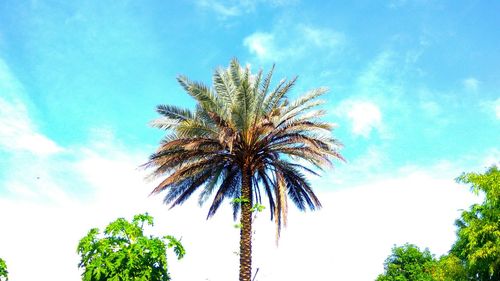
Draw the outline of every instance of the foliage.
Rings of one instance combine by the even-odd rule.
[[[420,252],[417,247],[410,244],[400,247],[393,248],[393,253],[385,262],[385,274],[379,276],[376,281],[395,280],[401,281],[406,280],[464,281],[472,280],[485,281],[500,280],[500,171],[494,165],[483,174],[473,173],[465,173],[456,179],[459,183],[470,184],[473,192],[484,196],[484,201],[480,204],[474,204],[467,210],[462,212],[461,216],[456,222],[457,228],[457,240],[448,254],[436,261],[428,251]]]
[[[392,254],[386,260],[384,264],[385,269],[385,273],[378,276],[377,281],[466,281],[470,280],[465,267],[460,259],[452,254],[445,255],[436,260],[430,252],[426,249],[422,252],[416,245],[408,244],[392,248]]]
[[[8,281],[8,275],[7,266],[4,260],[0,258],[0,280],[3,281]]]
[[[441,257],[437,262],[434,271],[432,272],[433,280],[440,281],[467,281],[469,280],[467,272],[462,262],[459,258],[452,254],[450,254]]]
[[[318,100],[327,90],[323,88],[313,90],[294,101],[290,101],[287,96],[296,82],[296,78],[289,81],[281,80],[276,87],[270,86],[274,68],[266,74],[261,71],[256,74],[251,73],[249,67],[242,68],[237,60],[232,60],[228,69],[217,69],[213,76],[213,88],[194,82],[183,76],[178,77],[178,81],[184,89],[197,103],[196,110],[191,110],[169,105],[159,105],[156,110],[162,117],[152,122],[152,126],[169,131],[167,135],[144,167],[153,169],[151,177],[165,177],[151,193],[167,192],[163,201],[173,207],[183,203],[197,190],[201,190],[199,199],[200,205],[214,195],[207,217],[213,216],[225,199],[233,200],[240,197],[240,204],[233,204],[233,214],[235,221],[240,210],[240,249],[240,280],[250,280],[251,261],[252,207],[254,203],[262,204],[262,193],[267,197],[271,220],[275,220],[277,238],[283,225],[287,223],[288,197],[301,210],[321,208],[320,202],[313,191],[305,173],[317,174],[306,163],[319,169],[332,164],[333,159],[343,159],[338,152],[340,145],[330,134],[332,125],[319,120],[326,112],[317,108],[324,102]],[[300,165],[295,160],[303,160]]]
[[[432,273],[435,267],[436,261],[430,252],[426,248],[423,252],[416,246],[408,243],[402,246],[395,246],[392,250],[392,254],[388,257],[384,263],[384,274],[379,275],[375,281],[433,281]]]
[[[470,184],[474,193],[484,195],[484,201],[480,204],[474,204],[466,211],[462,212],[461,218],[456,221],[457,229],[457,241],[453,246],[451,252],[459,258],[465,264],[470,276],[474,280],[500,280],[500,172],[495,165],[487,170],[484,174],[472,173],[466,173],[457,178],[458,183]]]
[[[161,281],[170,280],[167,268],[166,248],[172,248],[179,259],[184,256],[185,251],[180,241],[171,236],[160,237],[145,236],[143,229],[145,223],[153,227],[153,218],[146,213],[134,216],[132,222],[120,218],[109,224],[104,231],[104,237],[99,237],[99,230],[96,228],[91,229],[85,237],[81,239],[78,245],[78,253],[82,256],[78,267],[83,268],[82,280],[87,281],[102,281],[106,280],[127,281],[144,281],[148,280]]]

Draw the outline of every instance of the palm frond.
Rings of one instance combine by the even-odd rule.
[[[280,237],[281,229],[282,225],[286,227],[287,223],[288,206],[286,192],[286,184],[285,179],[280,170],[275,170],[275,180],[276,178],[275,187],[275,192],[276,204],[275,213],[276,235],[276,241]]]
[[[165,179],[153,190],[152,194],[158,193],[164,190],[169,186],[174,184],[176,182],[191,178],[192,177],[207,169],[212,169],[215,163],[219,163],[224,160],[225,156],[215,155],[217,156],[210,157],[184,165],[179,168]]]
[[[218,96],[220,97],[222,102],[226,105],[232,105],[236,96],[237,88],[226,71],[222,69],[219,69],[215,71],[213,78],[213,84]],[[226,106],[227,109],[231,107]]]
[[[179,83],[183,86],[187,93],[191,96],[197,101],[200,106],[209,111],[219,111],[221,107],[221,103],[218,100],[216,95],[214,95],[210,89],[201,83],[190,81],[187,77],[183,76],[179,76],[177,79]]]
[[[184,109],[176,106],[168,105],[158,105],[156,109],[157,113],[166,117],[174,120],[183,121],[189,119],[193,119],[194,117],[193,113],[188,109]]]
[[[278,108],[279,105],[283,98],[290,90],[294,85],[298,77],[294,77],[293,79],[289,81],[282,84],[280,83],[278,87],[271,93],[265,101],[264,104],[264,109],[266,113],[272,112],[270,111],[277,108]],[[285,103],[286,105],[286,100]]]
[[[152,127],[160,129],[165,130],[175,129],[180,123],[179,120],[174,119],[166,117],[161,117],[163,118],[158,118],[149,122],[149,125]]]
[[[263,185],[264,191],[268,198],[270,212],[270,216],[271,220],[273,220],[276,206],[275,205],[275,197],[274,199],[275,194],[273,193],[274,187],[273,189],[274,184],[272,180],[270,178],[265,169],[259,169],[257,172],[257,176],[259,180]]]
[[[194,191],[208,180],[209,180],[212,175],[213,170],[209,169],[205,169],[199,173],[196,177],[191,177],[190,181],[191,181],[189,187],[184,190],[181,194],[177,196],[175,201],[172,204],[170,208],[172,208],[177,205],[182,204],[185,200],[189,198]]]
[[[241,184],[240,180],[241,178],[241,172],[235,167],[230,167],[225,178],[219,187],[219,188],[210,207],[207,217],[207,219],[213,216],[216,212],[220,206],[225,197],[235,198],[235,195],[238,191]]]
[[[318,88],[313,90],[312,90],[293,102],[284,110],[283,115],[284,116],[285,116],[291,112],[292,112],[296,111],[301,109],[300,108],[304,107],[308,109],[324,103],[320,101],[321,102],[311,103],[311,102],[315,100],[319,97],[323,95],[328,92],[328,88]]]
[[[277,239],[287,222],[289,198],[300,210],[321,208],[321,204],[307,179],[306,174],[319,175],[316,171],[332,165],[334,160],[344,160],[338,151],[342,145],[331,136],[332,124],[322,121],[326,111],[321,108],[325,102],[319,98],[328,91],[324,88],[314,89],[295,100],[289,100],[288,95],[298,79],[282,80],[271,87],[274,65],[265,75],[261,70],[254,76],[248,67],[243,67],[234,58],[226,69],[216,69],[212,77],[212,88],[190,80],[184,76],[178,76],[178,82],[197,103],[194,111],[170,105],[160,105],[155,108],[161,117],[151,122],[151,126],[169,131],[169,133],[143,167],[152,169],[151,177],[162,177],[162,181],[153,189],[152,194],[166,192],[164,202],[172,207],[182,204],[197,191],[201,190],[198,200],[200,205],[212,198],[207,219],[213,216],[225,200],[244,196],[259,204],[267,197],[271,220],[275,221]],[[250,184],[243,189],[243,169],[249,176]],[[242,210],[240,204],[233,204],[233,214],[235,218]]]

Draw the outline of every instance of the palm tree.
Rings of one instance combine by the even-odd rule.
[[[254,205],[262,202],[262,192],[267,196],[271,218],[276,224],[276,233],[278,239],[282,225],[286,226],[288,205],[287,196],[300,210],[321,208],[321,204],[311,187],[305,173],[316,174],[312,166],[319,168],[330,165],[334,159],[343,159],[338,152],[340,144],[330,136],[331,125],[318,119],[326,113],[316,108],[324,102],[317,99],[327,91],[323,88],[313,90],[291,103],[286,95],[295,83],[296,79],[280,81],[277,86],[270,88],[274,67],[264,76],[261,70],[257,75],[251,74],[249,67],[243,69],[235,58],[228,68],[216,70],[213,76],[213,89],[182,76],[178,77],[178,81],[187,93],[195,99],[197,105],[194,111],[170,105],[159,105],[156,110],[162,117],[152,122],[152,126],[169,131],[145,166],[153,170],[151,177],[165,177],[151,193],[155,194],[166,191],[164,202],[172,207],[181,204],[200,188],[199,200],[201,204],[213,196],[207,219],[215,214],[224,199],[233,200],[233,213],[235,221],[240,211],[240,281],[251,281],[252,213]]]

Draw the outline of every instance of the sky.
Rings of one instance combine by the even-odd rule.
[[[500,161],[500,2],[466,0],[322,1],[281,0],[91,1],[25,1],[3,0],[0,4],[0,257],[6,261],[12,281],[49,280],[80,281],[76,245],[92,226],[102,228],[117,217],[131,218],[136,213],[149,212],[157,222],[148,234],[181,236],[188,255],[178,262],[169,252],[169,269],[174,280],[237,280],[239,231],[234,228],[229,203],[213,218],[206,221],[207,206],[199,207],[195,198],[169,211],[161,196],[148,196],[155,184],[144,179],[148,172],[141,169],[165,133],[147,126],[156,117],[155,106],[161,103],[193,108],[195,104],[176,82],[178,74],[209,85],[213,71],[235,58],[255,72],[276,65],[276,80],[300,76],[289,97],[293,99],[313,88],[328,87],[325,119],[337,125],[332,134],[345,145],[341,152],[347,160],[311,180],[324,208],[315,212],[290,211],[289,223],[276,247],[274,227],[266,212],[257,215],[255,226],[253,267],[259,270],[256,281],[283,280],[374,280],[383,270],[383,262],[393,246],[410,242],[439,256],[447,253],[455,239],[454,220],[472,203],[481,201],[467,187],[453,180],[463,172],[481,172]]]

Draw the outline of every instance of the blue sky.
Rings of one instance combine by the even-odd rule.
[[[318,213],[296,214],[297,221],[311,231],[289,227],[279,248],[263,246],[263,259],[275,255],[283,261],[294,244],[305,237],[318,237],[318,247],[328,246],[334,254],[320,260],[338,261],[338,279],[355,263],[368,269],[348,280],[372,280],[382,269],[382,263],[394,243],[414,242],[442,255],[454,241],[453,219],[476,198],[452,180],[463,171],[481,171],[500,160],[500,20],[497,16],[500,6],[498,2],[409,0],[387,1],[259,1],[8,1],[0,3],[0,216],[9,231],[0,233],[0,253],[10,266],[13,280],[32,280],[30,273],[23,270],[22,256],[37,250],[39,240],[21,232],[36,233],[31,227],[37,225],[47,230],[40,233],[42,241],[54,241],[54,256],[38,266],[41,274],[51,274],[53,263],[67,263],[59,276],[50,275],[52,280],[78,280],[77,258],[73,250],[78,240],[91,227],[105,224],[115,218],[146,210],[154,214],[168,229],[177,230],[187,244],[206,245],[206,237],[197,236],[200,230],[187,227],[187,221],[193,221],[216,241],[222,234],[237,237],[237,232],[223,226],[232,224],[228,216],[222,215],[214,221],[204,222],[204,210],[192,205],[170,212],[158,202],[161,198],[146,197],[152,186],[143,180],[144,172],[136,169],[154,149],[163,134],[147,125],[156,115],[153,107],[163,103],[189,107],[194,103],[177,84],[175,77],[180,74],[210,84],[213,69],[226,65],[234,56],[254,70],[268,69],[276,62],[276,78],[300,76],[291,97],[321,86],[331,88],[326,98],[327,120],[338,124],[333,134],[344,143],[343,155],[349,160],[315,181],[315,188],[328,204]],[[202,266],[205,246],[192,247],[193,256],[171,268],[178,280],[227,280],[219,270],[208,267],[197,275],[187,275],[189,266]],[[261,281],[272,280],[286,275],[286,268],[269,259],[261,269]],[[321,275],[322,262],[314,260],[297,264],[307,272],[320,272],[315,280],[331,280]],[[359,255],[352,244],[363,245],[373,254],[355,262],[340,257]],[[218,258],[234,263],[233,246],[228,245],[227,251],[220,251]],[[375,234],[365,232],[374,220]],[[413,217],[416,227],[404,224]],[[286,280],[303,280],[296,274]],[[226,271],[236,271],[238,266],[233,264]],[[333,242],[332,236],[345,243]]]

